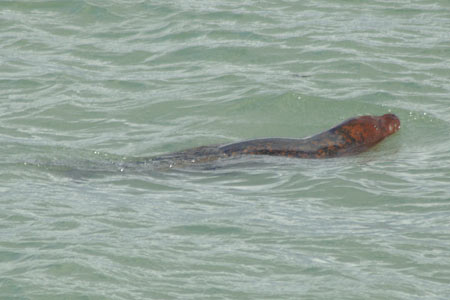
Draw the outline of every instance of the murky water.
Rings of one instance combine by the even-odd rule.
[[[0,299],[450,299],[450,1],[413,0],[380,1],[144,1],[0,1]],[[270,157],[255,157],[173,170],[135,163],[138,159],[202,145],[224,143],[259,137],[305,137],[325,130],[352,116],[367,114],[378,115],[393,112],[401,118],[402,129],[367,153],[358,156],[324,160],[305,160]]]

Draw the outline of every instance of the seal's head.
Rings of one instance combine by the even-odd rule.
[[[378,118],[379,127],[384,137],[386,137],[396,132],[400,129],[400,121],[398,117],[396,115],[392,114],[386,114],[384,115],[376,118]]]
[[[356,147],[352,150],[363,150],[375,145],[386,137],[398,131],[400,127],[400,122],[397,116],[393,114],[387,114],[380,116],[362,116],[350,119],[335,127],[336,132],[342,135],[347,145],[352,145]]]

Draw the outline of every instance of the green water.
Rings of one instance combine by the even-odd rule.
[[[0,11],[0,299],[422,299],[450,299],[450,2],[446,0],[344,1],[233,0],[135,1],[118,0],[26,1],[1,1]],[[268,157],[243,158],[202,168],[197,166],[176,170],[162,170],[132,163],[135,157],[147,157],[196,146],[269,136],[302,137],[323,131],[352,116],[367,114],[377,115],[394,112],[403,122],[400,131],[365,154],[341,159],[307,160]]]

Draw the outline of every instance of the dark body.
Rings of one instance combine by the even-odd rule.
[[[264,155],[281,156],[297,158],[330,158],[357,154],[366,150],[375,145],[388,136],[396,132],[400,127],[400,121],[394,114],[386,114],[382,116],[363,116],[350,119],[328,130],[313,136],[301,139],[285,138],[268,138],[256,139],[223,145],[216,145],[197,147],[151,159],[152,161],[163,160],[172,160],[174,165],[185,163],[208,162],[223,158],[246,155]]]

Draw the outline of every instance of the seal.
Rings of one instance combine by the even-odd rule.
[[[161,160],[172,160],[174,166],[183,163],[197,163],[208,162],[223,158],[240,156],[245,155],[261,155],[282,156],[296,158],[307,158],[311,159],[330,158],[353,155],[363,152],[377,144],[400,129],[400,120],[395,114],[387,114],[380,116],[361,116],[349,119],[328,130],[310,137],[300,139],[290,138],[267,138],[255,139],[223,145],[202,146],[151,159],[154,161]]]

